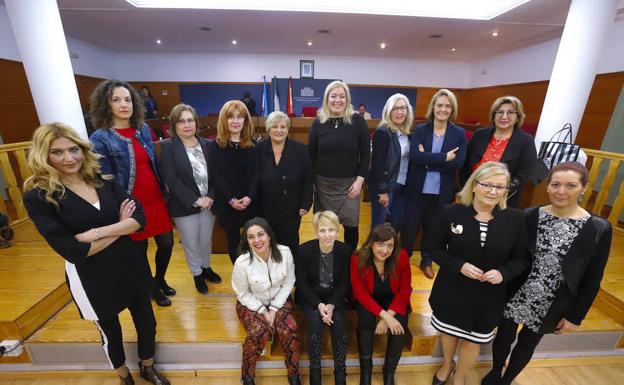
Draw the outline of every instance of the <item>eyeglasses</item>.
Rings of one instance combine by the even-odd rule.
[[[479,185],[486,191],[490,191],[494,190],[497,193],[502,193],[509,189],[508,188],[507,186],[493,185],[489,183],[483,183],[478,181],[474,181]]]
[[[579,184],[573,183],[562,184],[558,182],[552,182],[548,184],[548,188],[552,191],[555,190],[553,191],[559,190],[559,188],[563,186],[566,191],[572,191],[578,188]]]
[[[176,124],[184,125],[186,123],[190,125],[191,124],[195,123],[195,120],[191,118],[185,120],[183,119],[181,119],[176,122]]]
[[[407,106],[396,106],[391,109],[392,112],[406,112],[407,110]]]
[[[515,116],[519,113],[518,112],[514,110],[498,110],[494,112],[497,117],[501,117],[505,115],[506,114],[510,117]]]

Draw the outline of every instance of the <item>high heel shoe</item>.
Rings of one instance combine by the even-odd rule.
[[[452,361],[451,369],[450,369],[446,379],[442,380],[437,377],[437,371],[434,375],[432,381],[432,385],[444,385],[453,374],[455,370],[456,365],[455,361]]]

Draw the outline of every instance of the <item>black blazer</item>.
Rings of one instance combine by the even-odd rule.
[[[537,155],[534,142],[534,138],[520,129],[514,129],[507,146],[501,157],[500,162],[506,164],[511,175],[508,205],[512,207],[518,207],[523,183],[530,177],[536,161]],[[463,169],[461,173],[462,186],[472,173],[472,167],[481,160],[492,137],[495,131],[495,127],[479,128],[473,135],[468,143],[466,161]]]
[[[523,272],[530,262],[527,253],[526,228],[523,213],[518,210],[509,208],[501,211],[497,206],[493,212],[493,218],[488,224],[487,238],[483,248],[480,243],[480,233],[479,222],[474,218],[475,212],[473,208],[457,204],[452,204],[439,211],[434,219],[431,230],[425,240],[426,247],[430,250],[433,260],[441,267],[435,279],[429,300],[433,312],[439,319],[466,330],[470,330],[487,333],[493,330],[501,318],[506,300],[506,284]],[[495,268],[503,275],[503,283],[496,285],[467,278],[459,271],[465,262],[471,263],[485,272]]]
[[[282,224],[289,221],[294,217],[299,217],[299,209],[309,210],[312,204],[313,182],[312,162],[307,148],[304,144],[291,140],[286,140],[284,149],[278,165],[276,166],[270,138],[258,144],[256,151],[256,164],[259,175],[258,195],[261,215],[271,224]]]
[[[201,209],[193,205],[201,196],[193,175],[193,170],[184,145],[178,137],[174,137],[161,142],[159,164],[161,178],[169,190],[168,205],[169,213],[171,217],[180,217],[199,213]],[[209,157],[209,140],[198,136],[198,139],[207,165],[208,181],[208,197],[215,199],[215,193],[214,184],[210,174],[210,169],[208,161]]]
[[[39,232],[53,249],[73,266],[66,266],[66,278],[72,294],[84,291],[88,302],[99,319],[111,317],[135,302],[137,295],[147,295],[152,279],[147,260],[129,236],[122,236],[106,248],[98,253],[87,256],[91,244],[77,241],[73,236],[95,227],[107,226],[119,221],[119,208],[122,201],[128,197],[120,186],[114,182],[104,181],[102,187],[96,189],[100,203],[100,210],[68,189],[64,198],[59,199],[58,194],[53,195],[59,204],[58,210],[44,199],[44,191],[37,189],[26,191],[24,195],[24,204],[31,219]],[[142,227],[145,223],[145,217],[139,201],[135,199],[136,209],[132,216]],[[82,285],[73,286],[68,276],[75,270]],[[86,316],[82,311],[83,297],[74,297],[82,318]]]
[[[545,317],[540,332],[545,333],[553,332],[558,322],[563,318],[575,324],[580,325],[590,308],[600,288],[600,284],[608,258],[612,239],[612,229],[610,223],[602,218],[592,215],[578,233],[564,258],[562,267],[565,285],[561,286],[549,311]],[[534,260],[536,247],[539,207],[525,210],[528,233],[528,247],[532,260]]]
[[[433,131],[434,131],[433,122],[430,121],[419,125],[410,133],[410,162],[407,177],[407,190],[409,199],[420,199],[427,172],[432,171],[440,171],[440,183],[439,204],[448,204],[454,201],[457,188],[457,172],[462,169],[465,160],[467,144],[464,129],[451,123],[448,124],[440,153],[432,153]],[[446,152],[459,147],[454,160],[446,162]],[[425,152],[419,152],[418,147],[422,143]]]
[[[297,259],[295,264],[297,297],[302,307],[308,307],[316,309],[321,301],[315,290],[319,284],[319,272],[320,268],[319,264],[320,252],[319,239],[314,239],[305,243],[300,246],[297,254]],[[335,241],[333,250],[334,266],[334,275],[333,279],[334,287],[334,291],[327,303],[332,304],[338,309],[342,309],[346,303],[346,299],[350,286],[350,279],[349,275],[351,248],[339,241]]]

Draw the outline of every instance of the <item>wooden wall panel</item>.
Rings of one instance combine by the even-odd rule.
[[[132,85],[138,89],[144,86],[147,86],[157,103],[158,109],[158,117],[168,116],[170,111],[176,104],[180,103],[179,84],[178,82],[132,82]],[[167,94],[168,95],[163,95],[163,91]]]

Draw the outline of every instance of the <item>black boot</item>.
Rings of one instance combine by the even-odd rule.
[[[171,304],[171,300],[164,295],[162,291],[158,288],[157,288],[151,292],[151,298],[155,301],[157,305],[163,307],[170,306]]]
[[[153,365],[148,366],[144,366],[141,361],[139,362],[140,376],[145,380],[155,385],[170,385],[169,380],[156,370]]]
[[[203,294],[207,294],[208,292],[208,288],[204,280],[204,277],[201,273],[200,275],[194,276],[194,283],[196,288],[199,293]]]
[[[294,375],[292,376],[288,376],[288,381],[289,385],[301,385],[300,376],[298,375]]]
[[[499,369],[498,373],[495,369],[492,369],[491,371],[487,373],[485,377],[481,380],[481,385],[497,385],[500,383],[501,379],[501,372]]]
[[[396,335],[388,334],[388,337],[386,353],[383,370],[383,385],[394,385],[394,379],[396,368],[401,357],[402,352],[404,345],[404,335]]]
[[[347,348],[347,337],[348,336],[344,335],[332,341],[333,352],[334,358],[334,373],[335,385],[346,385],[346,368],[345,364]]]
[[[243,376],[241,380],[242,384],[243,385],[255,385],[255,381],[254,377],[247,376]]]
[[[221,283],[222,281],[221,277],[209,267],[207,268],[202,268],[202,274],[205,279],[212,283]]]
[[[135,385],[134,379],[133,378],[130,372],[128,372],[128,375],[124,378],[120,377],[120,385]]]
[[[307,342],[308,342],[308,353],[310,366],[309,369],[309,377],[310,385],[321,385],[321,381],[322,371],[321,367],[322,345],[323,344],[321,335],[313,334],[309,334]]]
[[[365,331],[358,329],[357,332],[358,346],[360,365],[360,385],[371,385],[372,373],[372,361],[373,339],[374,331]]]
[[[168,285],[164,278],[160,279],[156,277],[156,286],[167,296],[173,296],[176,294],[176,290]]]

